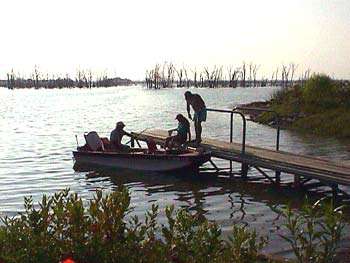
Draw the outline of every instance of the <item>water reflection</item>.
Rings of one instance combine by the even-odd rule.
[[[212,207],[207,204],[208,200],[213,200],[218,197],[224,197],[221,206],[226,200],[229,207],[229,219],[234,219],[238,222],[244,222],[246,216],[252,214],[248,207],[253,204],[257,206],[268,206],[274,216],[274,220],[278,220],[280,215],[280,209],[290,202],[295,207],[300,204],[300,199],[304,197],[305,192],[292,190],[289,185],[282,185],[278,187],[265,183],[250,181],[244,181],[239,178],[219,177],[214,174],[206,173],[199,173],[198,175],[171,173],[164,174],[160,173],[143,172],[106,168],[96,168],[85,165],[75,165],[74,169],[79,172],[84,173],[88,182],[97,185],[101,182],[105,181],[109,181],[113,184],[112,188],[115,189],[120,185],[124,185],[131,189],[141,185],[145,196],[149,196],[148,201],[152,203],[158,200],[151,197],[161,194],[170,193],[174,196],[172,201],[179,202],[181,207],[185,207],[192,211],[199,217],[206,216],[215,218],[215,211],[217,207]],[[310,193],[308,198],[316,200],[322,196],[314,192],[314,194]]]

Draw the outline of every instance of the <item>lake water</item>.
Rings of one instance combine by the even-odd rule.
[[[191,178],[168,175],[144,175],[132,172],[75,172],[73,168],[72,151],[76,146],[75,134],[79,135],[79,143],[83,144],[82,132],[94,130],[107,137],[117,121],[123,120],[128,131],[141,131],[147,128],[160,128],[167,129],[176,127],[177,123],[174,119],[177,113],[186,114],[186,107],[183,89],[148,90],[141,87],[117,87],[93,89],[15,90],[0,89],[0,215],[14,215],[23,209],[23,197],[31,195],[38,201],[43,193],[50,194],[68,187],[88,199],[96,189],[114,190],[118,184],[125,184],[130,190],[133,213],[141,217],[152,204],[157,203],[162,211],[168,205],[174,204],[176,208],[187,207],[193,212],[219,223],[226,235],[234,223],[242,223],[257,229],[259,233],[270,237],[270,244],[266,251],[283,254],[286,249],[285,245],[278,236],[282,220],[276,209],[284,207],[290,201],[298,203],[302,195],[288,188],[277,189],[262,183],[243,183],[238,180],[201,178]],[[288,151],[339,160],[350,160],[350,144],[331,139],[302,135],[282,130],[280,150]],[[231,109],[234,105],[268,99],[275,88],[239,88],[235,89],[195,89],[203,98],[209,108]],[[247,144],[274,148],[276,130],[253,122],[247,122]],[[203,126],[203,136],[229,140],[229,116],[218,113],[208,113],[208,120]],[[234,118],[234,141],[241,141],[241,120],[238,116]],[[226,161],[216,161],[219,166],[228,166]],[[258,176],[257,172],[252,170],[248,176]],[[160,222],[164,221],[164,214],[160,213]]]

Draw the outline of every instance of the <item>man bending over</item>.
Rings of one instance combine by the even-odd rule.
[[[205,102],[203,100],[200,95],[196,94],[192,94],[190,91],[186,91],[184,95],[187,103],[187,107],[188,117],[193,120],[194,122],[196,137],[196,143],[199,144],[201,143],[201,139],[202,129],[201,123],[206,121],[207,113]],[[194,115],[192,119],[190,111],[190,105],[194,111]]]

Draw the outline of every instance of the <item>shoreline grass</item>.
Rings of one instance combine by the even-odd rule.
[[[303,86],[297,85],[290,88],[284,88],[279,90],[272,94],[271,99],[267,102],[270,104],[269,108],[277,112],[281,120],[281,126],[287,128],[299,131],[305,133],[309,133],[323,136],[341,138],[350,138],[350,86],[334,80],[325,75],[313,75]],[[262,113],[255,120],[264,124],[275,124],[273,115],[269,113]]]

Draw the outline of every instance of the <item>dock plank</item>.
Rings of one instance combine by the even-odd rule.
[[[283,151],[277,151],[249,145],[246,145],[244,156],[241,153],[241,149],[242,145],[239,143],[231,143],[215,139],[204,138],[200,146],[211,151],[213,156],[224,159],[231,160],[274,170],[298,175],[307,176],[332,183],[346,185],[350,185],[350,165],[344,161],[332,161],[315,157],[290,153]],[[163,144],[168,134],[166,130],[148,130],[140,134],[135,134],[138,140],[143,140],[152,139],[158,144]]]

